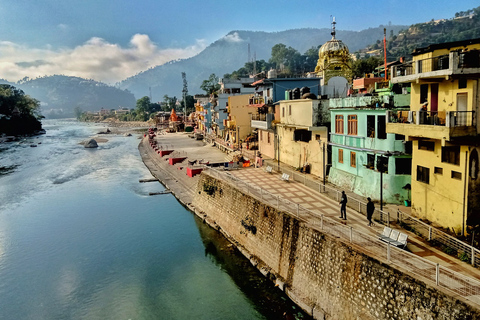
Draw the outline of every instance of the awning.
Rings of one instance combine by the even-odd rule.
[[[255,86],[255,85],[263,83],[264,79],[260,79],[262,80],[258,80],[252,83],[251,86]]]
[[[260,108],[265,106],[265,104],[251,104],[248,106]]]

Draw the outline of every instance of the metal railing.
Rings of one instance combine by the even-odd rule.
[[[332,235],[350,243],[358,245],[357,249],[364,252],[368,255],[381,258],[387,261],[390,266],[397,266],[421,278],[434,283],[438,286],[460,295],[478,305],[480,305],[480,281],[453,271],[448,268],[406,251],[395,247],[378,239],[328,217],[321,213],[315,212],[304,207],[300,204],[292,202],[277,195],[275,195],[260,187],[246,182],[230,174],[210,168],[204,172],[218,179],[225,181],[246,193],[255,197],[277,209],[288,213],[303,221],[307,221],[316,230]],[[364,209],[360,202],[360,211]],[[320,186],[321,189],[326,186]]]
[[[387,111],[387,123],[400,123],[420,125],[428,125],[452,127],[476,127],[475,111]]]
[[[409,230],[428,241],[431,241],[433,245],[438,245],[444,249],[444,251],[456,254],[459,259],[469,263],[475,267],[480,267],[480,250],[440,230],[433,227],[410,215],[398,210],[396,218],[388,212],[380,210],[376,208],[373,217],[374,220],[387,226],[393,223],[398,224],[405,229]],[[307,179],[306,175],[290,170],[278,165],[278,163],[272,160],[264,160],[265,163],[275,169],[277,172],[290,174],[290,177],[294,180],[301,183],[310,188],[324,194],[330,198],[339,201],[342,193],[338,190],[311,179]],[[362,214],[366,215],[366,203],[350,196],[347,206],[357,211]]]

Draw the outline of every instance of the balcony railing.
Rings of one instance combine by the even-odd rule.
[[[274,114],[270,113],[266,113],[268,114],[252,114],[251,117],[251,127],[255,128],[264,129],[269,129],[271,128],[271,124],[274,119]]]
[[[430,125],[452,127],[476,127],[475,111],[387,111],[387,123],[401,123],[421,125]]]
[[[451,52],[448,54],[409,62],[392,67],[392,77],[395,78],[420,75],[424,76],[435,77],[460,73],[464,74],[479,73],[480,63],[480,50],[471,50],[473,51],[459,52]],[[410,77],[406,81],[412,80]]]
[[[264,98],[262,97],[253,97],[249,99],[249,103],[250,105],[257,104],[264,104],[265,102],[264,103]]]

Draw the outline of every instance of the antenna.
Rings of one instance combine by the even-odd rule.
[[[253,63],[253,75],[255,76],[257,74],[256,65],[256,51],[254,52]]]
[[[250,47],[250,43],[248,43],[248,61],[246,62],[251,62],[251,58]]]
[[[332,26],[332,30],[331,34],[332,36],[332,40],[335,39],[336,32],[335,30],[336,20],[335,22],[335,17],[333,17]]]

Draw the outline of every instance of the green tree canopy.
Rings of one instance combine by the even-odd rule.
[[[213,73],[212,73],[207,80],[204,80],[201,85],[200,88],[206,92],[208,95],[217,93],[220,88],[219,80],[217,76]]]

